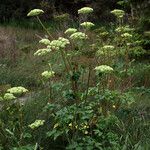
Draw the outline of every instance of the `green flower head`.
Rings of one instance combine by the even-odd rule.
[[[49,78],[54,77],[55,73],[56,72],[50,71],[45,71],[41,74],[43,78],[44,77],[46,79],[51,79]]]
[[[4,100],[12,100],[17,98],[11,93],[6,93],[4,96]]]
[[[72,34],[78,31],[76,30],[78,29],[72,28],[68,28],[65,32],[65,34]]]
[[[125,12],[122,10],[118,9],[114,9],[114,10],[110,12],[116,16],[116,17],[121,18],[125,15]]]
[[[14,87],[7,90],[7,92],[8,92],[15,95],[20,95],[29,91],[23,87],[19,86],[20,87]]]
[[[87,35],[85,33],[81,32],[77,32],[75,33],[74,33],[69,37],[73,40],[83,40],[87,39]]]
[[[91,22],[84,22],[80,24],[81,26],[87,29],[89,29],[93,27],[94,26],[96,26]]]
[[[36,121],[31,124],[28,126],[32,129],[35,129],[43,125],[44,125],[45,120],[34,120]]]
[[[113,68],[109,66],[105,65],[101,65],[94,68],[96,69],[93,69],[97,71],[95,72],[98,74],[105,74],[112,73],[113,72]]]
[[[51,52],[51,49],[47,48],[48,49],[41,49],[37,50],[34,54],[36,56],[44,56]]]
[[[88,14],[93,12],[93,8],[88,7],[84,7],[78,10],[78,14]]]
[[[34,9],[30,11],[27,15],[28,16],[36,16],[44,13],[44,11],[40,9]]]

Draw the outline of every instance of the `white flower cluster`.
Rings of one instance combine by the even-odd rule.
[[[7,90],[7,92],[8,92],[15,95],[20,95],[29,91],[25,88],[20,86],[18,87],[13,87]]]
[[[81,26],[87,29],[89,29],[93,27],[94,26],[96,26],[91,22],[84,22],[80,24]]]
[[[55,40],[51,41],[51,42],[48,46],[48,48],[56,50],[58,50],[62,49],[66,47],[66,45],[69,45],[70,43],[68,39],[61,37],[59,37],[58,40]]]
[[[97,74],[102,73],[106,74],[109,73],[113,72],[113,68],[109,66],[105,65],[102,65],[95,67],[95,71],[96,69]]]
[[[38,42],[45,45],[49,45],[50,44],[50,40],[46,39],[43,39]]]
[[[28,126],[32,129],[35,129],[43,125],[44,125],[45,120],[34,120],[36,121],[31,124]]]
[[[48,49],[44,48],[46,49],[41,49],[37,50],[34,54],[36,56],[44,56],[51,52],[51,49],[46,48]]]
[[[72,28],[68,28],[65,32],[65,34],[72,34],[78,31],[76,30],[78,29]]]
[[[50,71],[45,71],[41,74],[43,78],[44,77],[46,79],[51,79],[49,78],[54,77],[55,73],[56,72]]]
[[[40,9],[34,9],[30,11],[27,15],[28,16],[36,16],[44,13],[44,11]]]
[[[93,8],[88,7],[84,7],[78,10],[78,14],[88,14],[93,12]]]
[[[69,37],[73,40],[84,40],[88,38],[86,34],[82,32],[77,32],[75,33],[74,33]]]
[[[122,10],[118,9],[114,9],[114,10],[110,12],[116,16],[116,17],[121,18],[125,15],[125,12]]]

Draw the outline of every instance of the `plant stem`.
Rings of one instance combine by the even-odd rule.
[[[49,31],[48,30],[44,25],[38,16],[37,15],[37,19],[43,28],[51,38],[53,38]]]

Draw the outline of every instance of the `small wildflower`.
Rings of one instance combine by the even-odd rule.
[[[116,16],[116,17],[121,18],[125,15],[125,12],[123,10],[115,9],[112,11],[110,12]]]
[[[89,29],[93,27],[94,26],[96,26],[91,22],[84,22],[80,24],[81,26],[87,29]]]
[[[4,100],[12,100],[17,98],[11,93],[6,93],[4,96]],[[3,100],[3,99],[2,98],[2,100]],[[0,99],[0,101],[1,101],[1,100]]]
[[[93,8],[88,7],[84,7],[78,10],[78,14],[88,14],[93,12]]]
[[[78,31],[76,30],[78,29],[72,28],[68,28],[65,32],[65,34],[72,34]]]
[[[34,54],[34,56],[44,56],[51,52],[51,49],[47,48],[48,49],[41,49],[37,50]]]
[[[97,73],[97,74],[104,73],[109,73],[113,72],[113,68],[109,66],[105,65],[103,65],[95,67],[95,69]]]
[[[30,11],[27,15],[28,16],[36,16],[44,13],[44,11],[40,9],[34,9]]]
[[[15,95],[20,95],[29,91],[25,88],[20,86],[18,87],[14,87],[7,90],[7,92],[8,92]]]
[[[55,73],[56,72],[50,71],[45,71],[41,74],[44,78],[49,79],[52,77],[54,77]]]
[[[37,128],[43,125],[44,125],[45,120],[36,120],[36,121],[28,126],[32,129],[33,129]]]
[[[83,40],[87,39],[87,35],[85,33],[79,32],[75,32],[77,33],[74,33],[69,37],[73,40]]]
[[[51,42],[47,39],[43,39],[38,42],[42,44],[49,45],[50,43]]]

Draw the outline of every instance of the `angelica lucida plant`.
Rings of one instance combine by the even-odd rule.
[[[25,130],[24,127],[25,127],[23,121],[23,105],[24,105],[19,98],[23,96],[29,91],[25,88],[21,86],[17,87],[13,87],[8,89],[0,98],[0,102],[2,106],[1,111],[2,112],[0,115],[1,121],[0,126],[5,135],[9,135],[11,142],[12,143],[19,147],[21,146],[24,139]],[[7,115],[7,120],[6,118]]]
[[[68,149],[74,149],[74,143],[79,147],[81,142],[84,145],[80,146],[84,149],[85,143],[85,139],[89,140],[87,145],[93,149],[102,145],[101,149],[111,146],[119,149],[119,145],[116,143],[111,143],[112,137],[117,141],[118,139],[118,133],[112,134],[108,129],[108,124],[111,125],[119,130],[116,124],[119,123],[115,114],[122,106],[128,106],[125,94],[119,89],[116,81],[115,85],[112,89],[111,83],[117,72],[115,66],[120,58],[120,52],[115,40],[114,35],[105,30],[98,36],[95,35],[91,29],[95,26],[95,24],[87,20],[89,14],[93,13],[93,9],[89,7],[85,7],[78,10],[79,17],[84,17],[79,22],[79,28],[74,28],[70,27],[64,31],[64,34],[50,40],[44,38],[39,41],[45,47],[34,53],[35,57],[44,58],[45,56],[49,58],[55,57],[56,54],[59,60],[53,62],[50,58],[48,62],[49,66],[41,75],[44,81],[44,85],[48,85],[49,89],[49,94],[50,100],[44,108],[43,113],[46,113],[47,118],[42,120],[37,118],[34,122],[29,125],[30,128],[40,130],[40,126],[46,125],[47,119],[52,119],[51,128],[46,132],[46,136],[54,140],[61,139],[67,143]],[[132,37],[127,31],[122,33],[118,28],[120,44],[128,43]],[[112,12],[118,19],[123,18],[125,12],[116,10]],[[61,73],[58,77],[57,67],[61,66]],[[91,50],[94,54],[93,55],[89,54]],[[101,125],[102,121],[104,125]]]

